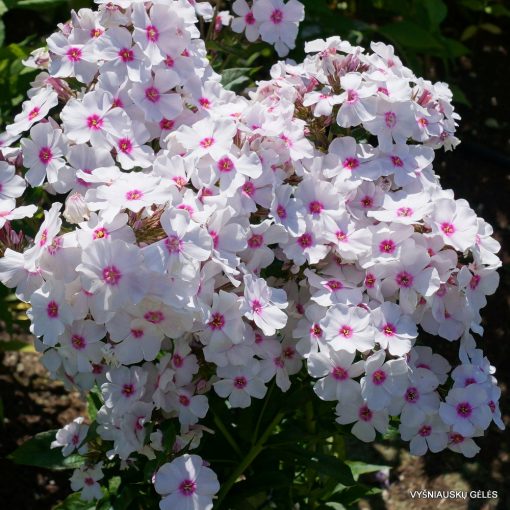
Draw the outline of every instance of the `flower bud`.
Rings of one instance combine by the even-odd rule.
[[[64,218],[70,223],[77,224],[89,218],[90,212],[85,201],[83,197],[80,193],[76,192],[68,196],[65,203],[65,209],[63,213]]]

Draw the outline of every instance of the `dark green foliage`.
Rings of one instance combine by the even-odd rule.
[[[13,452],[8,458],[18,464],[40,467],[55,470],[73,469],[78,467],[84,463],[84,457],[77,455],[63,456],[60,448],[50,448],[51,442],[55,440],[56,429],[40,433],[27,441]]]

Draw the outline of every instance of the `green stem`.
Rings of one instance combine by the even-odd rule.
[[[214,34],[214,31],[216,19],[219,9],[219,0],[216,0],[213,16],[212,20],[211,20],[205,40],[207,41],[211,40]]]
[[[272,421],[259,439],[253,446],[228,479],[223,485],[218,495],[218,499],[216,504],[216,508],[220,508],[221,505],[226,496],[238,479],[253,462],[262,451],[265,443],[273,431],[276,426],[280,423],[284,416],[284,412],[279,412]]]
[[[233,449],[239,457],[242,457],[242,452],[240,448],[234,438],[219,417],[213,410],[214,416],[214,422],[215,424],[224,436],[227,441],[232,447]]]
[[[254,431],[252,438],[252,445],[255,444],[259,431],[262,420],[263,417],[269,401],[275,385],[274,379],[269,389],[267,394],[264,399],[263,406],[259,415]]]

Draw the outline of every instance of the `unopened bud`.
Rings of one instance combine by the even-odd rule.
[[[85,201],[83,197],[80,193],[76,192],[68,196],[65,203],[65,208],[63,214],[64,217],[69,223],[76,224],[88,219],[90,216],[90,212]]]

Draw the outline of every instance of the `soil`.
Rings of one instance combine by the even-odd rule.
[[[4,410],[4,421],[0,428],[0,472],[2,476],[0,487],[0,499],[3,510],[49,510],[59,501],[65,498],[70,491],[68,482],[69,472],[58,472],[15,465],[5,457],[25,441],[37,433],[61,427],[85,411],[77,392],[69,393],[61,382],[52,381],[40,361],[38,353],[8,352],[1,355],[0,366],[0,393]]]

